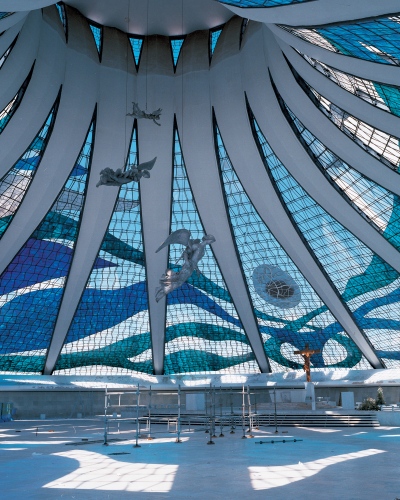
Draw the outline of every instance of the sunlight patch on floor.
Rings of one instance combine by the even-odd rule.
[[[284,466],[256,467],[249,467],[251,483],[254,490],[264,490],[287,485],[294,482],[303,480],[316,474],[326,467],[342,462],[354,459],[362,458],[384,452],[383,450],[371,449],[362,451],[334,456],[328,458],[302,463],[295,464]]]
[[[85,489],[98,490],[110,490],[136,492],[170,492],[179,465],[136,463],[130,463],[116,460],[98,453],[81,450],[72,450],[53,454],[55,456],[73,459],[79,462],[79,467],[71,473],[43,486],[45,488]]]

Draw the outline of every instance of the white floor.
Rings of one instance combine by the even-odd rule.
[[[242,429],[236,428],[235,434],[229,434],[229,428],[224,428],[224,437],[213,438],[215,445],[207,445],[210,436],[200,429],[182,434],[182,444],[175,443],[176,436],[168,433],[165,425],[154,427],[156,440],[139,439],[140,448],[134,448],[134,424],[121,423],[120,433],[111,433],[109,446],[102,446],[103,430],[101,420],[80,419],[73,420],[19,421],[0,424],[0,499],[126,499],[229,499],[266,498],[290,500],[310,498],[336,500],[365,499],[394,500],[400,498],[400,464],[399,460],[400,428],[384,427],[371,429],[357,428],[308,429],[279,427],[276,435],[274,426],[254,431],[254,438],[241,439]]]

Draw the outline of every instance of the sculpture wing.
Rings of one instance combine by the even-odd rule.
[[[156,156],[153,160],[143,163],[139,164],[137,167],[137,168],[139,171],[144,170],[151,170],[153,167],[156,161],[157,157]]]
[[[158,252],[165,247],[170,245],[173,244],[181,244],[185,246],[188,246],[190,238],[191,233],[189,230],[185,229],[179,229],[170,234],[166,240],[164,242],[156,251],[156,253]]]

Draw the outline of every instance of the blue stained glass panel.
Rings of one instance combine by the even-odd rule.
[[[378,231],[400,251],[400,198],[362,175],[339,158],[311,133],[300,121],[279,96],[282,109],[290,124],[311,158],[344,196],[347,201],[368,220],[372,223]]]
[[[260,372],[255,358],[227,289],[211,247],[207,244],[205,254],[198,264],[200,278],[192,279],[167,296],[166,336],[165,343],[165,374],[213,371],[231,373],[250,372]],[[193,196],[187,175],[177,130],[174,132],[174,169],[171,232],[181,229],[188,229],[191,233],[191,238],[201,240],[205,234]],[[170,268],[178,271],[183,263],[182,256],[185,245],[174,244],[169,247]],[[208,292],[196,287],[196,282],[203,282],[202,276],[215,286],[208,286]],[[210,295],[215,290],[218,295]],[[221,289],[225,291],[224,298]],[[197,275],[196,270],[192,276]]]
[[[118,374],[135,372],[153,373],[146,277],[144,262],[140,202],[139,183],[129,183],[121,187],[115,208],[97,258],[98,261],[110,263],[108,266],[94,266],[74,317],[55,369],[56,374],[98,374],[104,372]],[[138,166],[137,131],[135,122],[125,169]]]
[[[23,155],[3,177],[0,181],[0,240],[9,226],[25,195],[30,186],[41,160],[50,137],[58,107],[59,96],[44,124],[39,132]]]
[[[182,38],[177,39],[175,38],[170,40],[171,47],[173,59],[174,69],[176,69],[177,64],[181,50],[182,46],[184,42],[184,37]]]
[[[211,59],[214,52],[219,38],[222,32],[222,28],[218,29],[210,30],[210,42],[209,40],[210,47],[209,45],[210,59]]]
[[[366,333],[373,347],[377,350],[377,354],[387,346],[387,320],[376,318],[372,322],[374,328],[368,329],[371,325],[371,320],[365,316],[379,306],[385,313],[389,318],[398,306],[394,298],[400,285],[399,274],[333,218],[305,192],[275,155],[253,117],[253,126],[264,157],[266,167],[270,172],[292,218],[306,240],[311,250],[348,306],[360,328]],[[397,328],[392,328],[391,332],[393,356],[392,364],[396,364],[396,354],[399,350],[397,339],[398,335]]]
[[[400,65],[400,16],[390,16],[360,22],[326,26],[321,28],[296,28],[281,26],[286,30],[307,41],[323,47],[329,50],[362,59],[384,64]]]
[[[321,349],[321,353],[313,355],[310,359],[315,369],[329,366],[336,367],[369,368],[368,364],[356,346],[346,334],[328,309],[272,234],[252,204],[234,170],[226,151],[218,128],[216,128],[216,138],[219,162],[228,209],[234,238],[258,323],[258,327],[264,342],[264,348],[275,371],[286,369],[302,369],[301,358],[292,354],[294,350],[303,349],[306,343],[316,349]]]
[[[83,172],[77,177],[73,168],[62,190],[50,210],[37,228],[0,277],[0,340],[0,371],[29,373],[43,370],[46,351],[50,343],[66,281],[72,260],[79,229],[79,225],[90,164],[93,140],[94,126],[92,122],[78,160]],[[103,267],[112,264],[98,258],[94,267]]]
[[[136,68],[138,68],[140,60],[142,50],[143,46],[143,38],[133,37],[129,37],[130,44],[132,49],[132,52],[134,57]]]
[[[89,25],[93,35],[97,50],[99,55],[101,55],[102,41],[102,32],[103,28],[89,23]]]

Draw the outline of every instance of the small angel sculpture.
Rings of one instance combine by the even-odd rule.
[[[151,119],[156,125],[160,126],[162,125],[155,120],[160,120],[162,110],[163,109],[159,108],[151,113],[147,113],[147,112],[141,110],[136,102],[132,102],[133,106],[133,110],[132,113],[129,113],[125,116],[133,116],[139,119],[143,118],[147,119]]]
[[[180,244],[186,247],[181,257],[184,261],[180,271],[176,272],[168,268],[160,280],[160,286],[156,290],[156,302],[169,293],[178,288],[189,279],[195,269],[199,275],[200,273],[197,266],[199,262],[203,257],[205,253],[205,247],[216,241],[215,237],[211,235],[205,235],[202,240],[196,239],[190,239],[191,234],[189,230],[185,229],[179,229],[170,234],[163,244],[156,250],[156,253],[165,247],[174,244]]]
[[[156,161],[157,157],[156,156],[153,160],[140,164],[136,167],[129,169],[124,172],[120,169],[114,170],[108,167],[104,169],[100,172],[100,179],[96,186],[97,188],[101,185],[114,186],[121,186],[124,184],[131,182],[139,182],[142,177],[149,178],[150,176],[149,170],[152,169]]]

